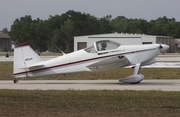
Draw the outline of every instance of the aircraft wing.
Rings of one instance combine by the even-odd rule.
[[[123,56],[114,56],[110,58],[108,57],[107,59],[103,59],[100,61],[95,63],[88,66],[87,67],[92,71],[100,71],[109,70],[122,67],[129,65],[130,62],[129,61],[127,57]]]

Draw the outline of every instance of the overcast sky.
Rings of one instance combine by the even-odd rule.
[[[51,15],[53,16],[57,14],[60,15],[65,12],[71,10],[78,11],[84,13],[88,13],[94,16],[99,18],[103,17],[107,15],[112,15],[112,19],[118,16],[124,16],[128,18],[141,18],[149,21],[152,19],[156,19],[159,17],[167,16],[169,18],[174,18],[177,20],[175,21],[180,21],[180,0],[0,0],[0,30],[1,30],[6,27],[9,30],[15,19],[22,17],[26,15],[31,15],[33,19],[39,18],[43,20],[48,19],[50,14]]]

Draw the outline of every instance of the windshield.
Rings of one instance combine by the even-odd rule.
[[[84,50],[89,53],[96,53],[94,46],[90,46],[92,47],[85,48]]]

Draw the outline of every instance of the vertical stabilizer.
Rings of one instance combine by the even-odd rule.
[[[26,67],[40,62],[42,61],[38,54],[34,51],[28,43],[24,43],[24,44],[19,45],[21,46],[17,46],[14,50],[14,64],[13,73],[15,77],[26,77],[27,75],[26,71],[27,71]]]

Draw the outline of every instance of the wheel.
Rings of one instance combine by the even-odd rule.
[[[18,81],[19,80],[14,80],[14,83],[17,83]]]
[[[131,83],[132,84],[138,84],[142,81]]]

